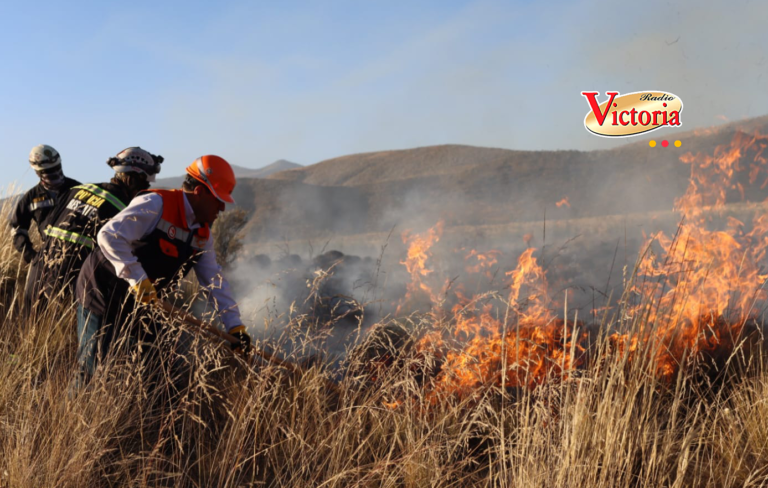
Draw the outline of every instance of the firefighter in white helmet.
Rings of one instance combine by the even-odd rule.
[[[139,147],[129,147],[106,161],[116,173],[109,183],[85,184],[75,186],[62,196],[56,210],[48,219],[44,232],[46,239],[34,267],[28,276],[27,289],[27,302],[33,305],[39,302],[45,303],[55,297],[68,297],[74,289],[76,279],[83,263],[96,246],[96,235],[105,223],[128,205],[135,195],[148,188],[158,172],[163,159]]]
[[[14,248],[22,254],[24,260],[28,263],[32,261],[37,253],[29,236],[29,231],[33,222],[37,225],[38,230],[42,236],[46,219],[50,216],[57,202],[58,197],[80,183],[75,180],[64,176],[60,154],[52,147],[45,144],[33,147],[29,155],[29,163],[39,178],[39,183],[23,195],[16,205],[10,220]]]

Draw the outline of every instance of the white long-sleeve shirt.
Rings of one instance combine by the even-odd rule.
[[[127,207],[120,212],[102,227],[97,236],[97,242],[104,255],[113,265],[118,277],[123,278],[132,286],[148,277],[136,256],[132,253],[131,244],[149,235],[157,226],[161,218],[163,209],[163,199],[159,194],[149,193],[134,198]],[[209,293],[209,302],[220,314],[227,331],[242,324],[239,310],[228,282],[223,276],[221,267],[217,264],[212,236],[207,242],[194,268],[198,281]],[[195,222],[195,214],[185,194],[184,196],[185,215],[190,231],[199,228],[200,224]]]

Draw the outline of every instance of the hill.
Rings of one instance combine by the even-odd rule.
[[[680,132],[658,132],[642,139],[634,140],[618,148],[601,151],[523,151],[455,145],[446,145],[348,155],[323,161],[319,163],[273,175],[272,179],[299,181],[309,184],[329,186],[355,186],[427,176],[467,173],[475,169],[486,171],[490,165],[514,165],[524,170],[530,165],[537,165],[544,162],[556,165],[568,164],[574,155],[591,155],[596,159],[630,157],[646,152],[660,164],[676,158],[680,153],[692,150],[707,151],[724,142],[737,130],[748,132],[760,131],[768,127],[768,115],[743,121],[735,122],[711,128]],[[683,145],[680,149],[669,148],[665,151],[660,146],[652,150],[648,145],[649,139],[680,139]]]
[[[658,133],[655,139],[681,140],[682,147],[648,147],[649,137],[614,149],[595,151],[523,151],[455,145],[445,145],[402,150],[349,155],[274,174],[265,179],[244,181],[236,190],[236,200],[253,213],[248,228],[250,238],[257,242],[336,238],[358,234],[388,232],[392,229],[423,228],[443,219],[448,227],[459,226],[469,229],[481,226],[552,220],[584,219],[670,210],[688,186],[690,167],[679,158],[688,152],[713,154],[716,147],[730,142],[737,133],[768,132],[767,116],[707,129],[675,133]],[[767,175],[750,175],[745,171],[737,177],[746,201],[761,202],[766,196],[760,185]],[[736,185],[726,190],[735,193],[728,201],[740,201]]]

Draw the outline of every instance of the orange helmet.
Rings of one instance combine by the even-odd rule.
[[[191,165],[186,168],[186,172],[191,176],[205,185],[212,193],[217,198],[221,201],[227,203],[235,203],[231,195],[237,182],[233,171],[228,162],[219,156],[211,155],[205,155],[195,160]]]

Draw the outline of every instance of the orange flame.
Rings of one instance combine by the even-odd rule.
[[[711,230],[713,216],[725,206],[729,189],[743,197],[743,188],[734,182],[734,176],[744,169],[739,165],[748,153],[754,160],[750,170],[750,180],[754,180],[758,172],[765,171],[766,159],[763,154],[768,144],[768,136],[749,136],[738,131],[729,145],[718,146],[712,155],[686,153],[680,159],[691,166],[690,184],[686,192],[674,205],[684,218],[675,237],[671,238],[661,233],[651,238],[648,245],[657,244],[663,252],[658,259],[651,252],[644,256],[639,265],[640,281],[632,290],[646,299],[634,308],[633,316],[646,315],[648,323],[654,325],[653,333],[636,339],[616,334],[613,338],[624,344],[631,343],[630,352],[651,341],[658,344],[657,358],[659,376],[669,378],[674,374],[687,351],[710,350],[722,341],[738,336],[756,300],[767,298],[761,287],[768,276],[761,273],[759,263],[765,256],[768,243],[768,223],[763,215],[755,215],[750,232],[744,232],[744,224],[735,218],[727,217],[725,229]]]
[[[744,198],[746,190],[734,177],[746,171],[751,185],[768,178],[768,136],[737,133],[730,144],[717,147],[712,155],[686,153],[679,159],[691,167],[690,185],[684,195],[675,201],[675,208],[683,218],[677,233],[671,237],[659,232],[647,240],[648,251],[640,258],[637,274],[620,305],[623,313],[617,320],[617,328],[637,322],[633,333],[614,333],[610,339],[617,349],[630,355],[630,360],[639,354],[651,354],[658,379],[671,380],[685,360],[696,354],[734,343],[753,310],[756,300],[765,300],[768,296],[761,288],[767,277],[758,265],[768,254],[768,215],[758,214],[749,222],[722,215],[729,197]],[[546,274],[534,255],[536,249],[529,247],[519,257],[515,269],[504,274],[508,277],[507,313],[499,314],[483,296],[468,296],[461,284],[454,287],[452,313],[447,329],[436,328],[423,336],[416,347],[420,353],[432,352],[440,363],[440,368],[429,388],[430,399],[436,400],[446,395],[469,395],[486,385],[531,388],[548,381],[567,378],[573,369],[584,366],[588,337],[577,322],[561,319],[552,311],[561,308],[550,296]],[[429,296],[434,307],[439,307],[435,294],[423,279],[434,271],[426,265],[433,257],[429,249],[439,238],[443,226],[439,224],[423,235],[403,237],[410,246],[405,264],[412,279],[408,294],[418,291]],[[485,272],[497,264],[500,253],[494,251],[483,254],[473,250],[466,256],[468,272]],[[608,309],[600,308],[594,312],[607,313]],[[524,236],[527,245],[531,237]]]
[[[567,206],[569,209],[571,206],[567,196],[566,196],[555,204],[559,208],[563,206]]]
[[[467,264],[465,270],[469,273],[479,273],[483,272],[488,279],[492,278],[491,269],[498,263],[498,259],[501,254],[501,251],[492,250],[485,253],[481,253],[473,249],[465,257],[465,261],[471,262],[474,261],[474,265]]]
[[[405,260],[401,262],[406,268],[411,277],[411,281],[407,286],[407,291],[405,297],[400,303],[395,314],[399,314],[402,308],[406,302],[414,297],[414,294],[421,293],[425,294],[434,303],[438,302],[438,296],[426,282],[425,278],[432,274],[433,270],[427,267],[427,262],[432,256],[431,248],[439,241],[443,231],[444,223],[445,222],[441,221],[424,233],[414,235],[407,231],[402,234],[403,243],[408,245],[407,256]]]

